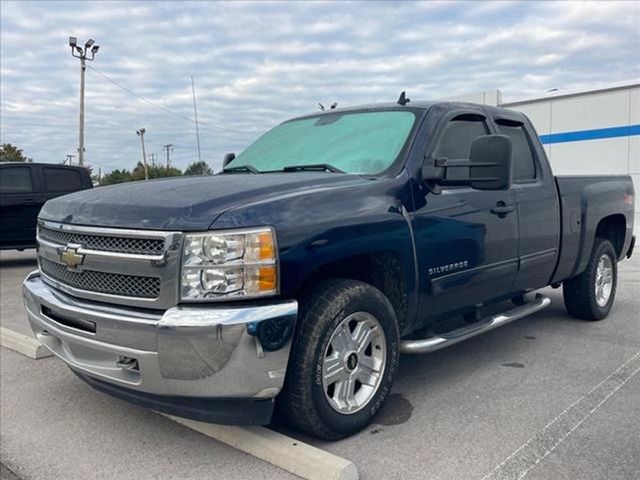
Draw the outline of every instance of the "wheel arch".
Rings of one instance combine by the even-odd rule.
[[[343,278],[362,281],[373,286],[382,292],[390,302],[395,312],[401,334],[409,327],[412,310],[412,288],[411,281],[413,274],[399,252],[391,250],[382,250],[369,253],[365,253],[344,257],[319,265],[305,277],[296,293],[296,297],[300,302],[319,284],[329,279]]]
[[[596,238],[603,238],[608,240],[613,244],[618,260],[625,256],[624,246],[626,233],[626,217],[622,214],[615,214],[604,217],[600,220],[596,228],[595,235]]]

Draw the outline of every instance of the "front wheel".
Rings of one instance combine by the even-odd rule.
[[[617,284],[617,259],[614,247],[610,241],[602,238],[596,238],[586,269],[579,275],[563,283],[563,295],[565,306],[570,315],[580,319],[589,320],[601,320],[607,316],[612,307],[615,296]]]
[[[325,440],[336,440],[355,433],[366,426],[381,406],[391,387],[397,368],[399,355],[398,344],[398,329],[395,313],[388,299],[376,288],[366,283],[352,280],[332,280],[319,286],[302,305],[298,331],[294,343],[284,390],[278,401],[279,410],[292,425],[305,432]]]

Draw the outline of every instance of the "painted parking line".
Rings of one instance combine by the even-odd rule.
[[[594,413],[615,393],[640,371],[640,350],[623,364],[613,373],[563,411],[540,431],[516,450],[490,472],[481,479],[483,480],[522,480],[528,472],[542,461]]]
[[[210,424],[164,414],[163,415],[178,423],[233,447],[305,479],[312,480],[357,480],[359,476],[356,466],[350,461],[295,439],[263,427],[242,427]]]
[[[0,327],[0,346],[10,349],[33,359],[40,359],[49,357],[53,355],[50,351],[43,346],[38,340],[30,336],[26,335],[20,333],[5,327]]]

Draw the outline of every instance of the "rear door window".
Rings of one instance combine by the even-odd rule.
[[[19,166],[15,167],[8,167],[0,168],[0,194],[21,193],[30,193],[34,191],[31,173],[31,168],[24,166]]]
[[[82,180],[80,174],[77,170],[51,167],[43,167],[43,172],[45,188],[45,191],[50,192],[70,192],[80,190],[82,187]]]

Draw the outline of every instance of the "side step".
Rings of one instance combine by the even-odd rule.
[[[442,349],[509,323],[539,311],[549,306],[551,302],[550,298],[540,294],[536,294],[532,300],[523,305],[512,309],[505,312],[488,317],[467,327],[463,327],[437,336],[421,339],[402,340],[400,343],[400,353],[413,354],[428,353]]]

